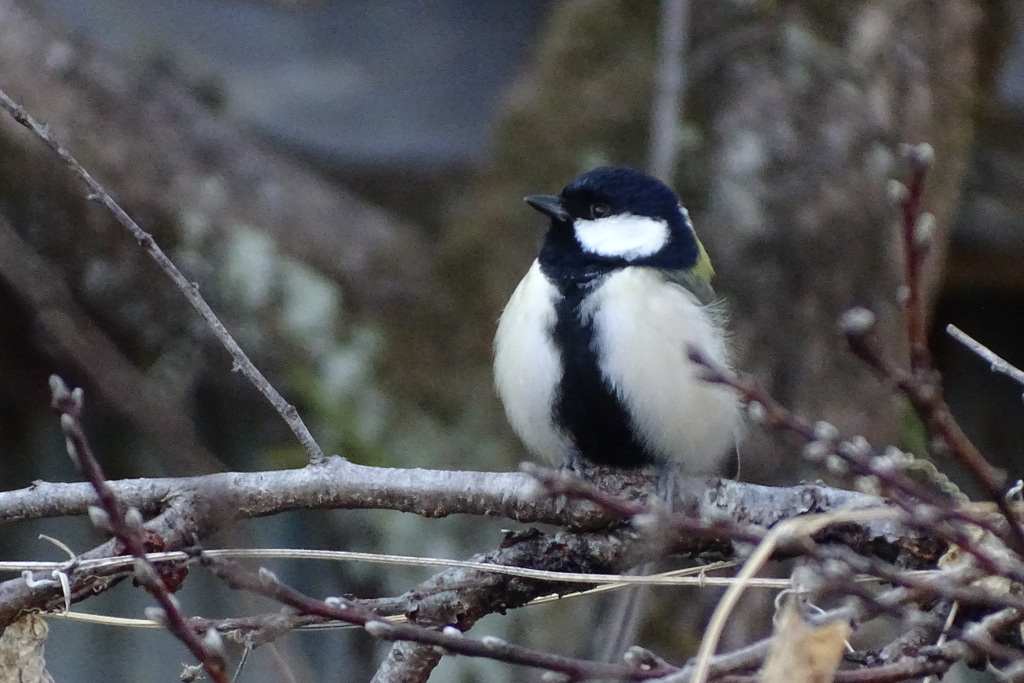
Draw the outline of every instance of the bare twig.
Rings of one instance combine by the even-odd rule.
[[[910,355],[911,372],[931,371],[931,360],[927,342],[926,311],[922,288],[921,272],[933,239],[934,227],[934,218],[921,211],[926,178],[934,160],[934,150],[926,142],[918,145],[906,145],[903,153],[910,170],[909,181],[898,198],[901,210],[901,233],[905,260],[904,287],[901,297],[905,312]]]
[[[1020,614],[1014,609],[1003,609],[979,619],[968,627],[974,630],[960,639],[952,639],[939,646],[915,646],[901,652],[899,661],[836,672],[836,683],[894,683],[930,675],[941,675],[955,663],[962,660],[967,647],[986,653],[986,647],[1016,661],[1019,651],[994,643],[994,636],[1002,634],[1020,621]],[[897,612],[920,598],[919,593],[902,588],[895,588],[858,607],[849,605],[808,618],[813,626],[839,621],[863,622],[881,614]],[[742,683],[753,683],[761,679],[751,676],[740,676],[728,673],[753,669],[766,655],[769,638],[735,652],[717,657],[712,661],[711,671],[715,681]],[[689,663],[677,673],[664,678],[663,683],[693,683],[696,663]]]
[[[187,300],[206,322],[233,359],[233,368],[241,373],[259,390],[286,422],[309,456],[310,464],[319,465],[325,461],[324,454],[293,406],[286,401],[249,359],[201,295],[197,284],[188,281],[150,235],[135,222],[77,160],[52,135],[47,127],[40,124],[0,88],[0,107],[7,111],[13,119],[39,137],[89,189],[88,199],[96,201],[106,208],[122,226],[126,228],[182,293]]]
[[[833,683],[896,683],[931,675],[941,675],[947,672],[958,659],[955,655],[945,652],[939,652],[934,654],[922,654],[912,657],[906,657],[894,663],[866,667],[855,670],[842,670],[837,672]]]
[[[939,523],[954,520],[979,527],[1000,537],[1004,534],[995,523],[950,504],[949,499],[909,478],[891,456],[878,455],[861,436],[844,441],[835,427],[826,423],[813,424],[785,408],[755,379],[739,375],[716,365],[707,359],[698,350],[690,349],[690,359],[706,369],[705,380],[732,387],[748,405],[755,406],[761,420],[772,426],[798,435],[805,443],[804,456],[827,466],[874,478],[883,487],[898,494],[888,497],[892,503],[904,509],[912,520],[919,520],[925,528],[952,544],[957,545],[974,555],[982,566],[992,573],[1020,580],[1024,579],[1024,566],[1017,557],[1010,558],[1004,553],[992,553],[979,547],[963,528]],[[998,502],[1001,513],[1010,504],[1001,496]]]
[[[216,631],[209,631],[202,640],[188,626],[177,601],[156,568],[146,557],[142,514],[135,508],[123,510],[113,491],[108,485],[100,467],[93,454],[79,422],[83,398],[82,389],[70,390],[58,376],[51,376],[50,383],[54,408],[61,413],[61,425],[67,440],[69,455],[95,491],[100,506],[90,509],[90,516],[95,526],[112,533],[136,559],[134,575],[160,605],[159,617],[171,634],[181,640],[202,664],[205,671],[218,683],[228,683],[229,679],[227,675],[220,638]]]
[[[866,621],[881,614],[896,612],[904,606],[913,602],[916,596],[915,592],[902,588],[894,588],[879,594],[873,602],[857,605],[853,600],[842,607],[830,610],[808,619],[813,626],[839,621]],[[717,656],[711,660],[708,670],[711,677],[717,680],[724,674],[753,670],[761,664],[768,651],[771,638],[767,638],[733,652]],[[667,676],[660,683],[692,683],[699,662],[695,660],[682,667],[677,673]]]
[[[984,360],[989,363],[991,371],[1004,374],[1024,386],[1024,372],[1011,364],[954,325],[949,323],[946,328],[947,333],[959,342]]]
[[[833,683],[897,683],[930,675],[941,675],[947,672],[957,660],[956,656],[949,651],[923,653],[906,657],[896,662],[850,670],[841,670],[836,672]],[[714,679],[721,683],[759,683],[762,679],[756,676],[732,676],[721,677]]]
[[[717,605],[708,626],[705,630],[695,661],[692,679],[693,683],[705,683],[708,677],[712,660],[727,619],[735,607],[745,588],[744,581],[753,577],[770,557],[780,541],[788,536],[799,535],[807,536],[824,527],[828,522],[812,518],[799,518],[781,523],[775,527],[765,536],[747,561],[738,576],[742,581],[730,587]]]
[[[907,145],[903,150],[910,174],[907,185],[892,180],[892,196],[900,205],[904,266],[900,298],[905,310],[906,331],[910,354],[910,369],[906,372],[887,359],[873,342],[873,315],[863,309],[855,309],[858,315],[844,314],[845,321],[863,319],[867,324],[841,324],[851,350],[884,379],[892,383],[909,401],[928,429],[942,439],[952,453],[981,485],[990,499],[996,503],[1010,526],[1009,543],[1018,554],[1024,554],[1024,534],[1017,516],[1010,507],[1005,495],[1005,475],[991,466],[958,425],[942,395],[941,379],[933,367],[928,346],[922,270],[934,239],[934,217],[922,211],[925,181],[935,157],[931,145]]]
[[[942,396],[940,383],[933,370],[921,369],[913,374],[899,368],[885,357],[874,341],[871,328],[854,328],[849,326],[844,329],[850,349],[881,377],[890,382],[904,395],[930,430],[939,436],[958,460],[968,469],[974,479],[982,485],[989,499],[995,503],[1008,522],[1010,530],[1009,543],[1018,554],[1024,553],[1024,531],[1005,494],[1005,474],[991,466],[958,424]]]
[[[869,591],[859,588],[852,579],[854,572],[864,572],[890,581],[893,585],[906,587],[919,594],[930,595],[957,588],[965,581],[981,576],[975,567],[958,568],[954,571],[944,572],[941,578],[935,582],[911,575],[875,558],[859,555],[842,546],[820,546],[811,539],[829,526],[892,514],[894,510],[878,508],[841,510],[786,520],[775,526],[764,536],[718,604],[705,630],[694,665],[692,683],[704,683],[708,677],[714,653],[729,616],[752,579],[780,546],[799,540],[804,547],[806,556],[814,558],[823,564],[835,560],[849,565],[849,571],[822,571],[822,576],[815,579],[826,589],[845,596],[855,596],[877,613],[887,612],[890,607],[879,602]],[[842,575],[843,581],[836,581]]]
[[[976,650],[990,657],[997,658],[1004,662],[1017,663],[1024,661],[1024,653],[1018,648],[996,642],[995,636],[1006,632],[1011,628],[1021,623],[1023,612],[1018,608],[1007,608],[988,615],[974,623],[964,627],[959,638]],[[1005,680],[1021,680],[1008,678]]]

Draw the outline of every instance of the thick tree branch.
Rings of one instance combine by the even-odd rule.
[[[297,509],[388,509],[435,517],[457,514],[500,516],[519,522],[557,524],[576,530],[607,530],[623,517],[587,502],[560,501],[554,497],[538,498],[538,483],[526,474],[409,470],[366,467],[333,456],[320,465],[275,472],[215,474],[189,478],[121,480],[107,483],[122,505],[135,507],[148,516],[158,514],[145,527],[163,540],[167,550],[187,548],[237,519],[264,516]],[[883,503],[872,496],[815,485],[805,485],[781,489],[729,481],[680,478],[677,510],[708,526],[723,519],[763,527],[791,517],[853,505],[876,506]],[[831,542],[845,542],[865,553],[877,553],[915,567],[930,564],[944,547],[925,534],[884,519],[825,530]],[[0,521],[86,513],[96,498],[90,485],[38,482],[25,490],[0,493]],[[8,624],[24,609],[54,609],[64,601],[58,586],[28,587],[23,579],[13,579],[0,583],[0,624]],[[655,486],[640,474],[605,473],[596,479],[601,489],[630,492],[631,497],[655,496]],[[72,573],[73,601],[106,589],[123,571]],[[707,542],[681,533],[674,549],[700,552]],[[115,554],[112,544],[104,544],[81,557],[106,557]],[[732,554],[731,539],[725,538],[717,551]],[[643,543],[643,539],[634,538],[626,543]],[[614,564],[612,557],[602,562]]]
[[[221,526],[236,519],[259,517],[300,509],[382,509],[409,512],[431,518],[459,514],[497,516],[520,522],[558,524],[580,531],[606,528],[625,517],[643,511],[642,501],[657,496],[656,487],[645,474],[595,470],[587,476],[596,489],[640,502],[632,511],[607,509],[588,502],[566,502],[542,493],[535,479],[528,474],[366,467],[333,455],[322,464],[291,470],[219,473],[194,477],[113,480],[108,483],[120,500],[148,515],[158,514],[169,502],[185,497],[203,504],[208,527]],[[845,506],[878,506],[884,503],[874,496],[813,484],[790,487],[769,487],[727,480],[678,477],[673,509],[705,525],[724,520],[764,527],[801,514],[826,511]],[[27,488],[0,493],[0,523],[50,517],[83,515],[95,499],[90,485],[82,483],[57,483],[38,481]],[[887,521],[865,523],[865,536],[894,541],[910,531]]]

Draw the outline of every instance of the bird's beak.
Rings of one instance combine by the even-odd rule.
[[[556,221],[566,222],[570,220],[570,216],[563,206],[560,198],[556,196],[546,195],[534,195],[523,198],[525,202],[535,209],[547,215]]]

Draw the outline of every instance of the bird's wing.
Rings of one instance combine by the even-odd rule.
[[[712,287],[708,279],[695,273],[693,269],[687,270],[678,270],[662,271],[665,278],[670,282],[680,285],[695,296],[701,305],[710,305],[716,301],[716,296]]]

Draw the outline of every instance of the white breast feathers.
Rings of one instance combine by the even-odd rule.
[[[718,364],[729,367],[729,355],[723,327],[716,321],[722,316],[712,307],[701,306],[693,295],[683,287],[666,280],[655,268],[631,267],[611,274],[584,304],[593,319],[596,346],[604,375],[619,395],[642,439],[660,459],[680,463],[687,474],[711,474],[716,472],[728,450],[738,440],[742,421],[740,404],[734,392],[724,387],[707,383],[698,377],[698,368],[687,358],[688,346],[696,347]]]
[[[495,340],[494,380],[497,391],[504,405],[509,422],[530,451],[553,464],[561,464],[571,449],[571,439],[553,423],[551,408],[561,371],[560,356],[552,341],[552,331],[556,321],[554,303],[560,296],[556,288],[543,275],[536,260],[513,294],[500,317]]]

